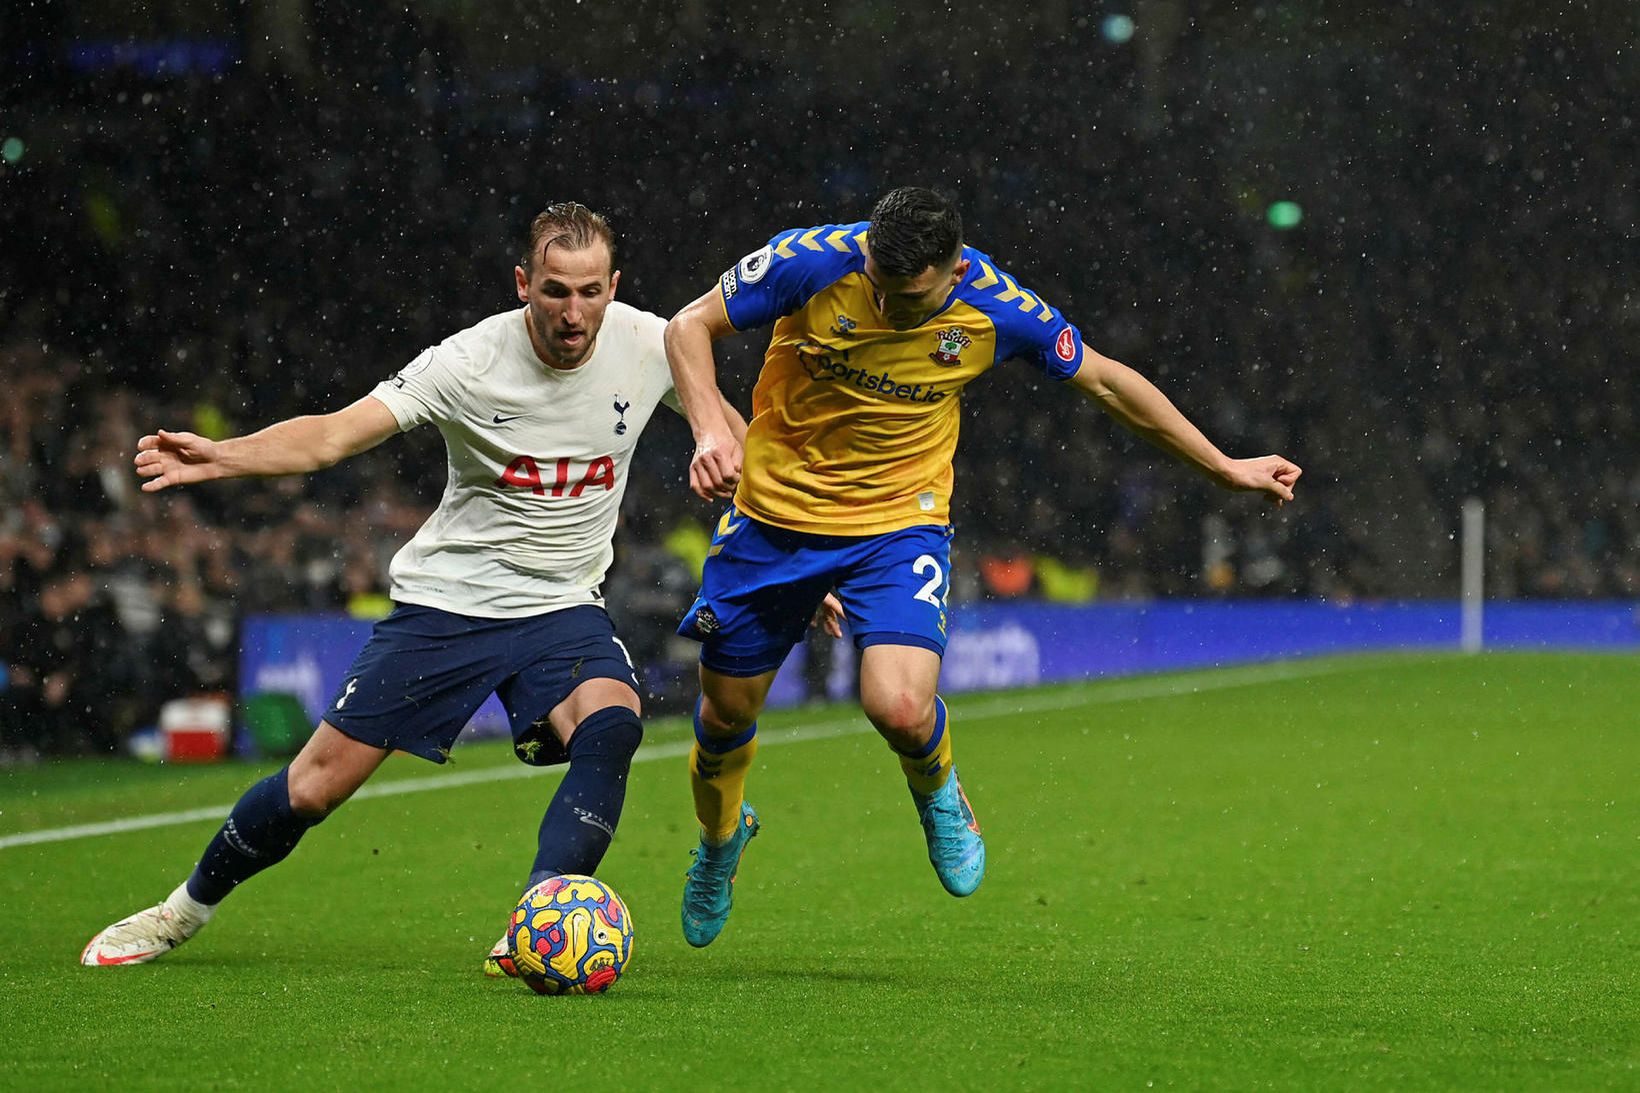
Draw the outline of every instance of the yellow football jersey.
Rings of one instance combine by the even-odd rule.
[[[1074,375],[1082,355],[1081,336],[1058,311],[1019,285],[984,254],[964,246],[970,269],[940,310],[912,330],[895,330],[881,318],[872,285],[863,272],[867,222],[785,231],[721,276],[720,291],[726,315],[737,330],[775,324],[755,390],[745,447],[745,465],[734,503],[740,511],[764,523],[804,533],[864,536],[920,525],[948,523],[962,387],[998,361],[1021,356],[1058,380]]]

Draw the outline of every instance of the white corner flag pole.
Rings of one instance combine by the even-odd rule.
[[[1480,652],[1483,644],[1484,578],[1484,502],[1474,497],[1464,500],[1462,507],[1461,553],[1461,649],[1468,653]]]

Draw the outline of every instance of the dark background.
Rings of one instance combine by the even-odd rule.
[[[780,228],[864,218],[883,189],[914,182],[951,192],[964,212],[968,238],[1077,323],[1090,343],[1147,374],[1232,455],[1281,451],[1306,467],[1299,503],[1279,512],[1213,491],[1017,361],[970,388],[957,467],[958,597],[997,594],[982,563],[1032,555],[1092,573],[1100,596],[1454,597],[1459,505],[1470,496],[1488,505],[1490,596],[1631,598],[1640,592],[1640,447],[1636,442],[1637,29],[1634,3],[1411,5],[1154,2],[1107,5],[720,4],[420,3],[370,11],[328,0],[227,4],[19,3],[0,12],[0,446],[0,660],[13,664],[8,701],[42,703],[53,671],[77,681],[47,746],[108,746],[165,692],[231,683],[232,627],[239,611],[356,608],[383,589],[386,560],[436,500],[445,475],[438,436],[423,429],[308,481],[245,482],[145,498],[127,469],[135,438],[161,425],[223,435],[350,402],[425,346],[514,302],[510,272],[531,214],[569,197],[607,212],[621,236],[622,299],[668,315]],[[688,430],[660,420],[628,494],[628,526],[611,593],[629,639],[655,633],[691,581],[678,575],[665,536],[711,518],[685,491]],[[725,354],[722,382],[745,408],[762,346],[752,334]],[[1276,201],[1302,208],[1295,228],[1270,223]]]

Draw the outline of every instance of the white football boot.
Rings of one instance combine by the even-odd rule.
[[[504,933],[483,961],[482,969],[486,977],[517,977],[517,971],[511,957],[509,944],[510,922],[508,931]]]
[[[199,903],[189,895],[185,884],[180,886],[161,904],[138,912],[102,930],[88,942],[81,954],[81,964],[87,966],[112,966],[150,962],[175,948],[196,934],[214,914],[215,907]]]

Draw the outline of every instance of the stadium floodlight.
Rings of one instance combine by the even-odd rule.
[[[1268,208],[1266,214],[1267,221],[1271,227],[1281,230],[1286,230],[1296,227],[1302,220],[1303,215],[1301,207],[1295,202],[1288,200],[1281,200],[1272,203]]]

